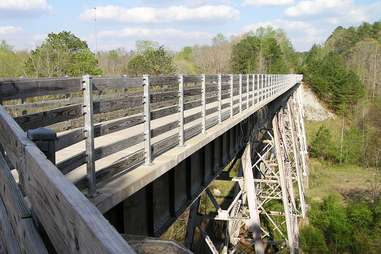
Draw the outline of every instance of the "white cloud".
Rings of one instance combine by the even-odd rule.
[[[371,20],[373,16],[378,17],[381,10],[381,2],[370,4],[365,5],[357,4],[352,0],[303,0],[285,10],[285,14],[290,17],[304,17],[311,16],[319,18],[320,21],[327,22],[333,25],[346,25],[357,24],[361,22],[365,22]]]
[[[0,26],[0,34],[1,36],[6,35],[13,34],[18,32],[22,30],[21,27],[11,26]]]
[[[294,3],[294,0],[244,0],[243,5],[249,5],[266,6],[274,6],[289,5]]]
[[[285,14],[288,16],[294,17],[320,14],[324,12],[332,12],[330,11],[336,12],[340,10],[344,10],[346,11],[349,9],[341,9],[344,8],[348,8],[348,7],[352,8],[353,4],[354,3],[350,0],[302,0],[295,5],[286,9]]]
[[[20,11],[39,10],[45,10],[49,8],[48,1],[46,0],[1,0],[0,3],[0,10],[5,11]]]
[[[180,21],[211,21],[233,19],[239,18],[240,12],[236,9],[227,5],[205,5],[197,7],[175,6],[171,6],[162,8],[142,7],[126,8],[114,5],[108,5],[106,6],[98,6],[96,9],[96,13],[94,9],[86,9],[81,15],[81,19],[86,20],[93,20],[96,14],[97,20],[103,20],[116,21],[130,23],[162,23]]]

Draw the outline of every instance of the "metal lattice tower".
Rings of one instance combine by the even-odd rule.
[[[264,253],[265,245],[275,245],[275,233],[282,238],[284,245],[277,243],[278,246],[288,247],[291,253],[298,253],[299,231],[298,226],[300,218],[305,218],[307,210],[305,198],[305,189],[308,184],[308,171],[307,162],[308,158],[303,118],[303,111],[299,87],[290,97],[285,107],[281,108],[274,117],[270,128],[261,130],[261,142],[254,147],[255,137],[251,137],[241,158],[242,166],[238,176],[231,180],[238,183],[234,199],[228,209],[224,210],[219,206],[211,191],[207,190],[206,193],[218,212],[214,220],[222,220],[227,222],[227,239],[233,248],[230,252],[234,252],[234,248],[242,237],[240,233],[243,226],[251,233],[251,237],[256,253]],[[217,252],[209,237],[205,234],[205,240],[213,253]],[[228,243],[226,243],[225,253],[228,249]]]

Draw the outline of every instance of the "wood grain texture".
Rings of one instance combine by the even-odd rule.
[[[77,118],[82,116],[82,104],[74,104],[76,105],[71,105],[47,111],[21,116],[15,118],[16,122],[25,130],[52,125],[53,124]]]
[[[27,139],[26,135],[13,119],[9,116],[5,110],[0,106],[0,142],[12,163],[19,170],[20,180],[23,184],[23,188],[30,201],[34,213],[43,226],[58,253],[134,253],[134,252],[102,215],[74,185],[69,182],[33,143]]]
[[[20,99],[23,98],[50,95],[64,94],[69,93],[81,91],[81,78],[49,78],[43,79],[4,79],[0,80],[0,100]]]
[[[20,249],[16,238],[11,224],[8,218],[7,210],[6,209],[1,198],[0,199],[0,253],[3,254],[20,254],[22,253]]]
[[[22,253],[29,253],[40,254],[48,253],[42,240],[33,222],[31,213],[24,202],[24,198],[14,179],[6,162],[3,156],[0,153],[0,179],[2,179],[0,189],[0,195],[7,212],[10,223]]]

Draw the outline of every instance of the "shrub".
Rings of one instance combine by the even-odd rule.
[[[324,236],[321,230],[318,229],[311,225],[307,225],[302,228],[300,232],[300,247],[303,251],[304,253],[309,254],[320,254],[329,253],[327,245],[326,245]]]
[[[339,156],[336,147],[332,141],[332,137],[329,129],[323,125],[322,124],[318,130],[311,144],[311,149],[310,154],[312,157],[319,158],[332,161],[339,161]]]

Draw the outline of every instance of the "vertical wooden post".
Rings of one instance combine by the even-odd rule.
[[[150,95],[149,80],[149,76],[147,75],[143,75],[143,97],[144,117],[144,139],[145,163],[146,165],[150,165],[152,161],[151,142],[151,131],[150,124],[151,120],[150,107]]]
[[[265,78],[265,74],[260,75],[262,76],[261,81],[261,87],[260,91],[261,97],[260,95],[260,100],[261,102],[264,98],[264,92]]]
[[[247,81],[246,86],[246,109],[250,108],[249,107],[249,82],[250,84],[249,74],[247,74],[246,77],[246,83]]]
[[[230,110],[230,118],[232,118],[234,114],[234,88],[233,84],[234,80],[234,75],[232,74],[230,74],[230,107],[231,105]]]
[[[261,78],[261,74],[257,74],[256,77],[257,75],[256,86],[256,103],[259,103],[260,99],[260,92]]]
[[[252,107],[254,107],[255,103],[255,83],[256,79],[255,78],[255,74],[252,74]]]
[[[205,78],[205,74],[202,74],[201,85],[201,107],[202,125],[202,134],[205,134],[206,128],[206,95]]]
[[[239,74],[239,112],[242,112],[242,74]]]
[[[83,76],[82,85],[84,102],[83,107],[84,111],[84,128],[86,140],[86,158],[88,186],[88,196],[92,198],[95,194],[96,190],[95,162],[94,143],[94,132],[93,113],[93,109],[92,86],[92,78],[88,75]]]
[[[178,78],[178,96],[179,102],[178,100],[179,122],[179,146],[183,146],[184,144],[184,90],[183,75],[179,75]]]
[[[262,79],[263,77],[262,83],[263,81],[262,85],[261,94],[262,94],[261,96],[261,100],[264,100],[265,98],[265,94],[266,80],[267,76],[266,78],[266,74],[263,74],[263,75]]]
[[[218,123],[221,123],[222,119],[222,79],[221,74],[218,74]]]

